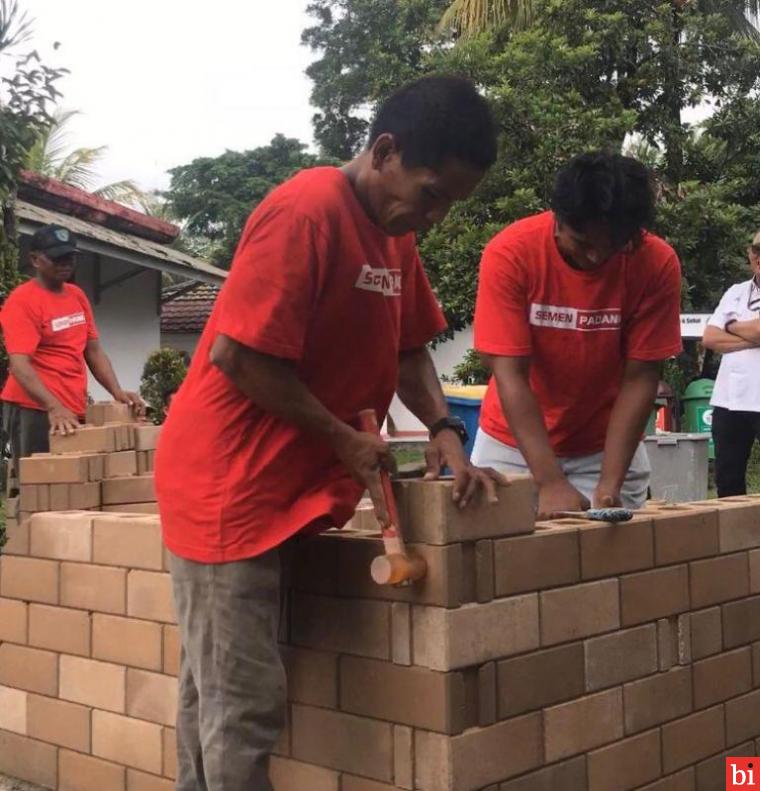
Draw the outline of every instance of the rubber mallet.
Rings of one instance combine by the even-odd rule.
[[[407,552],[401,532],[399,517],[389,473],[381,469],[381,479],[386,508],[389,518],[386,524],[380,523],[385,554],[377,557],[372,562],[370,571],[372,578],[377,584],[403,586],[410,585],[424,577],[427,570],[426,561],[419,555]],[[358,413],[360,430],[380,436],[380,430],[375,411],[371,408]]]

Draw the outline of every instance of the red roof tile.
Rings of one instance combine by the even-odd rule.
[[[29,171],[21,171],[18,197],[33,204],[79,218],[83,220],[160,243],[170,243],[176,239],[179,234],[180,229],[172,223],[156,218],[51,178]]]
[[[184,293],[177,297],[166,302],[162,305],[161,320],[161,333],[201,333],[210,315],[220,288],[209,284],[202,283],[191,290]]]

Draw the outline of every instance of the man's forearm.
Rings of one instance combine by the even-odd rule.
[[[50,410],[61,405],[59,401],[45,386],[34,369],[27,355],[10,355],[10,371],[27,394],[46,410]]]
[[[755,348],[755,344],[730,333],[717,327],[709,326],[706,331],[703,338],[703,345],[712,351],[722,354],[726,354],[753,348]]]
[[[399,377],[397,393],[402,402],[425,426],[429,427],[448,414],[448,407],[431,357],[427,349],[423,348],[401,353],[399,357]]]
[[[305,432],[324,436],[328,439],[344,432],[349,427],[333,414],[318,400],[298,377],[293,363],[261,353],[244,346],[221,334],[212,345],[211,362],[234,383],[237,388],[256,405],[265,411],[294,424]]]
[[[618,491],[626,478],[631,461],[640,442],[656,399],[660,372],[659,363],[628,362],[621,386],[620,392],[613,408],[608,426],[605,443],[600,482],[600,488]]]
[[[119,382],[109,358],[101,348],[95,351],[90,351],[85,353],[85,360],[93,376],[99,384],[114,397],[121,389]]]
[[[760,344],[760,320],[752,320],[750,321],[741,321],[733,322],[727,326],[728,334],[736,337],[754,346]]]
[[[524,362],[519,373],[514,370],[515,361],[510,358],[491,358],[491,365],[495,376],[502,409],[506,417],[512,432],[534,478],[539,486],[565,478],[552,448],[539,403],[530,386],[529,377],[529,361]]]

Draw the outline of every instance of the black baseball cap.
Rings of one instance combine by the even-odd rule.
[[[77,241],[75,235],[65,227],[55,224],[49,224],[37,230],[31,237],[30,251],[43,253],[51,259],[55,259],[78,252]]]

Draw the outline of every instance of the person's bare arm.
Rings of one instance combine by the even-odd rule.
[[[530,385],[529,377],[531,361],[529,357],[506,357],[482,355],[494,374],[502,408],[514,436],[539,489],[539,518],[551,518],[556,512],[585,510],[588,506],[587,499],[569,483],[562,470],[551,446],[540,405]]]
[[[718,353],[723,354],[754,348],[756,344],[749,341],[745,340],[738,336],[714,326],[708,325],[705,330],[703,337],[703,344],[706,348]]]
[[[63,405],[46,387],[32,366],[30,356],[22,354],[9,354],[9,361],[10,372],[28,395],[32,398],[48,413],[51,429],[51,433],[67,435],[75,432],[79,423],[78,417]]]
[[[760,345],[760,318],[748,321],[739,321],[733,322],[727,325],[727,331],[730,335],[754,346]]]
[[[97,339],[90,339],[87,343],[84,355],[86,364],[95,378],[112,396],[115,400],[128,405],[135,409],[138,414],[143,414],[145,410],[145,404],[137,393],[126,391],[122,389],[108,356]]]
[[[452,430],[441,430],[426,449],[427,480],[438,478],[442,467],[447,466],[452,470],[455,480],[452,494],[454,501],[465,507],[482,489],[490,502],[498,502],[496,484],[506,484],[506,479],[494,470],[474,467],[466,456],[459,436]],[[439,420],[448,416],[448,407],[430,354],[426,347],[403,352],[399,355],[399,380],[397,388],[398,396],[407,408],[429,428]]]
[[[661,368],[661,362],[628,360],[625,365],[621,388],[612,410],[606,436],[600,479],[595,491],[592,506],[597,507],[612,507],[621,505],[620,491],[656,400]]]
[[[356,430],[331,413],[311,392],[297,375],[296,366],[292,361],[267,355],[245,346],[220,333],[216,338],[210,352],[210,360],[241,392],[261,409],[293,424],[305,432],[319,436],[329,443],[354,479],[368,488],[379,521],[384,524],[388,518],[379,472],[382,467],[389,468],[391,464],[390,449],[379,437]]]

